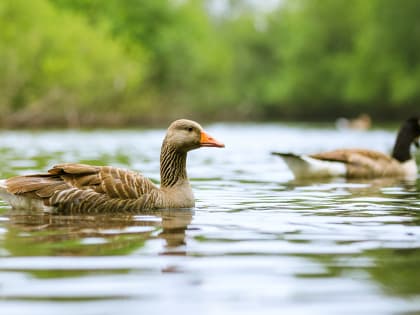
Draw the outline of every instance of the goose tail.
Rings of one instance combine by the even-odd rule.
[[[51,212],[53,208],[46,206],[42,200],[28,197],[27,196],[17,195],[9,192],[7,188],[7,179],[0,179],[0,199],[6,202],[14,209],[23,210],[36,211],[40,211]]]
[[[337,176],[346,176],[346,168],[345,163],[333,161],[320,160],[307,155],[299,155],[291,153],[273,152],[272,151],[272,155],[278,156],[282,158],[288,166],[291,171],[296,179],[301,178],[321,178]]]
[[[0,198],[4,200],[6,199],[8,195],[10,195],[11,194],[7,191],[7,187],[6,180],[4,179],[0,179]]]

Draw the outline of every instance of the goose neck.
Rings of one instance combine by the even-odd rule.
[[[168,143],[164,142],[162,146],[160,158],[160,165],[161,187],[164,188],[169,188],[174,186],[181,181],[188,181],[186,169],[186,162],[187,152],[181,152],[172,146]]]
[[[414,139],[413,132],[410,127],[410,126],[405,125],[399,130],[395,143],[392,154],[392,157],[399,161],[400,162],[404,162],[409,160],[412,158],[411,155],[410,148],[412,143]]]

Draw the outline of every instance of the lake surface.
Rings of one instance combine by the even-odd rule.
[[[7,315],[49,315],[162,314],[166,312],[181,314],[393,314],[407,315],[420,314],[420,180],[408,182],[387,180],[351,181],[340,179],[309,181],[296,181],[281,159],[269,154],[274,150],[307,153],[343,147],[363,147],[389,152],[393,144],[396,130],[378,130],[362,132],[279,124],[247,125],[206,125],[207,132],[226,144],[226,149],[205,148],[191,152],[188,158],[188,171],[197,201],[195,210],[170,210],[132,215],[65,216],[14,212],[4,203],[0,203],[0,313]],[[154,181],[159,182],[159,150],[165,130],[93,131],[0,132],[1,177],[42,171],[59,162],[77,162],[114,165],[141,171]]]

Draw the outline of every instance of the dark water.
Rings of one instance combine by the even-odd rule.
[[[55,216],[13,212],[3,203],[0,208],[0,314],[61,314],[161,314],[165,312],[181,314],[420,314],[420,180],[410,182],[386,180],[348,182],[342,179],[297,182],[280,159],[269,154],[273,150],[310,152],[341,147],[365,147],[389,152],[394,140],[394,133],[390,131],[353,132],[330,129],[288,127],[281,125],[214,125],[207,128],[210,133],[227,144],[225,149],[208,148],[195,151],[189,155],[188,168],[197,201],[196,209],[189,210],[167,210],[130,216]],[[139,170],[158,182],[159,167],[158,156],[164,130],[144,131],[46,132],[4,132],[0,133],[1,177],[41,171],[56,163],[63,161],[108,164]]]

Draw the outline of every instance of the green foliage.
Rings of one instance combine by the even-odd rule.
[[[348,59],[353,47],[353,38],[356,27],[354,19],[354,12],[357,7],[353,1],[337,0],[311,1],[303,0],[292,2],[285,8],[276,12],[271,18],[271,34],[278,33],[278,45],[272,48],[281,61],[282,66],[276,75],[277,88],[272,86],[272,98],[286,104],[295,104],[300,105],[310,114],[322,113],[327,108],[335,107],[338,112],[340,107],[345,106],[345,100],[342,96],[346,85],[346,78]]]
[[[218,105],[224,105],[229,99],[229,92],[228,81],[232,57],[226,46],[218,40],[216,31],[201,1],[176,1],[160,0],[150,1],[128,0],[109,0],[105,2],[100,0],[81,1],[63,0],[55,0],[56,5],[87,15],[93,26],[104,22],[108,23],[110,32],[114,38],[122,38],[129,50],[137,50],[139,46],[148,54],[149,60],[146,88],[142,90],[142,100],[149,103],[149,110],[161,114],[161,110],[165,110],[167,114],[187,113],[199,108],[199,113],[215,111]]]
[[[127,98],[133,89],[137,89],[143,77],[141,56],[134,58],[128,55],[114,39],[108,37],[103,30],[91,28],[82,17],[68,12],[58,11],[49,2],[41,0],[30,2],[22,0],[11,0],[0,2],[0,83],[0,103],[3,113],[12,113],[24,111],[34,114],[42,115],[47,111],[49,115],[68,115],[74,113],[85,113],[95,110],[108,110]]]
[[[349,99],[370,103],[383,103],[395,106],[406,103],[412,104],[419,101],[420,91],[419,87],[420,77],[420,21],[416,13],[420,8],[420,2],[413,0],[401,2],[393,0],[376,0],[374,1],[364,2],[363,23],[363,28],[358,34],[354,54],[351,61],[353,66],[350,70],[351,81],[349,85],[348,94]]]
[[[241,44],[250,55],[248,59],[255,74],[247,84],[260,92],[252,102],[259,103],[266,117],[270,117],[273,113],[281,117],[331,118],[344,114],[356,114],[360,112],[369,112],[383,118],[390,117],[404,117],[416,112],[416,104],[419,100],[420,88],[419,63],[420,33],[420,21],[415,14],[420,8],[419,1],[375,0],[368,1],[358,0],[290,0],[273,12],[265,15],[266,29],[256,34],[249,30]],[[243,45],[253,38],[254,47]],[[259,49],[255,49],[257,42]]]
[[[24,125],[37,123],[78,124],[162,121],[182,116],[211,120],[220,119],[310,118],[323,119],[368,112],[383,118],[405,117],[416,111],[416,104],[420,99],[420,20],[416,17],[420,9],[420,2],[416,0],[286,0],[272,12],[257,11],[244,0],[228,1],[230,5],[223,14],[215,15],[209,9],[212,0],[5,0],[0,2],[0,103],[3,123],[21,121]]]

